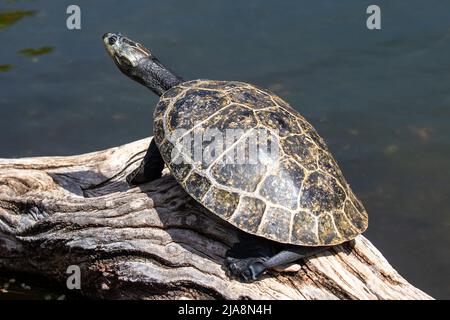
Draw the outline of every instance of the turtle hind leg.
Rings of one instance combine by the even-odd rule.
[[[264,257],[254,258],[246,258],[240,259],[229,257],[226,260],[226,266],[228,275],[232,278],[240,280],[242,282],[251,282],[256,280],[263,274],[266,269],[265,262],[269,259]]]
[[[251,282],[260,278],[267,269],[282,266],[295,261],[312,256],[328,248],[326,247],[308,247],[285,245],[283,249],[277,253],[271,256],[264,255],[241,258],[227,257],[226,263],[226,267],[230,276],[244,282]]]
[[[298,260],[307,258],[317,254],[329,248],[324,246],[320,247],[311,247],[301,246],[287,245],[284,249],[266,261],[265,264],[266,268],[270,268],[281,267],[288,264]]]
[[[162,171],[164,167],[164,162],[156,145],[156,144],[153,138],[144,158],[138,168],[137,168],[126,177],[126,180],[129,185],[136,185],[155,180],[162,176]]]
[[[243,282],[250,282],[256,280],[266,270],[265,263],[267,261],[280,250],[280,244],[266,239],[244,233],[240,231],[238,236],[240,241],[236,243],[226,252],[225,269],[230,277],[238,279]]]

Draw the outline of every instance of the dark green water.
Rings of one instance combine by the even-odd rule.
[[[369,31],[366,27],[366,8],[372,1],[218,1],[75,1],[81,8],[82,30],[70,32],[66,27],[66,8],[72,1],[0,1],[0,157],[78,154],[119,145],[150,135],[152,109],[158,99],[149,91],[120,74],[104,50],[100,35],[109,31],[120,31],[145,44],[169,67],[188,79],[203,78],[247,81],[271,89],[295,106],[318,130],[328,143],[349,182],[363,201],[370,215],[370,225],[366,235],[407,280],[437,298],[450,298],[450,90],[450,1],[375,1],[382,8],[382,31]]]

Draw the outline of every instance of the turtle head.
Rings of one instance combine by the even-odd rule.
[[[103,35],[103,41],[108,53],[122,73],[151,89],[156,94],[160,95],[173,86],[183,81],[182,79],[171,72],[159,62],[157,58],[145,47],[141,44],[134,41],[125,36],[120,33],[107,33]]]
[[[120,70],[126,74],[132,72],[132,69],[138,67],[140,60],[150,58],[152,56],[149,50],[139,43],[133,41],[120,33],[105,33],[103,37],[104,44],[108,53],[111,57]]]

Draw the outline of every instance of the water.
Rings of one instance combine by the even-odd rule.
[[[76,1],[82,12],[82,31],[68,31],[65,25],[66,8],[73,1],[22,1],[0,0],[0,119],[0,157],[12,157],[77,154],[115,146],[148,136],[151,132],[152,108],[158,100],[151,92],[121,75],[104,50],[100,36],[106,31],[120,31],[148,46],[166,65],[188,79],[203,78],[246,81],[271,89],[295,106],[318,130],[325,139],[355,192],[360,196],[370,215],[370,227],[366,234],[401,274],[412,283],[437,298],[450,298],[450,191],[450,18],[450,3],[446,1],[376,1],[382,7],[382,31],[370,31],[365,27],[366,9],[372,1],[287,1],[280,3],[273,1],[150,1]]]

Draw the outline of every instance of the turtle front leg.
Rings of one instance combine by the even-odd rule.
[[[264,256],[264,255],[256,257],[241,258],[227,257],[226,262],[226,267],[230,276],[244,282],[251,282],[259,279],[267,269],[283,266],[289,263],[312,256],[328,248],[326,247],[313,247],[291,246],[290,245],[285,247],[282,251],[270,257]]]
[[[144,158],[138,168],[137,168],[126,177],[126,180],[129,185],[136,185],[155,180],[162,176],[162,171],[164,167],[164,162],[161,156],[158,148],[153,138]]]

